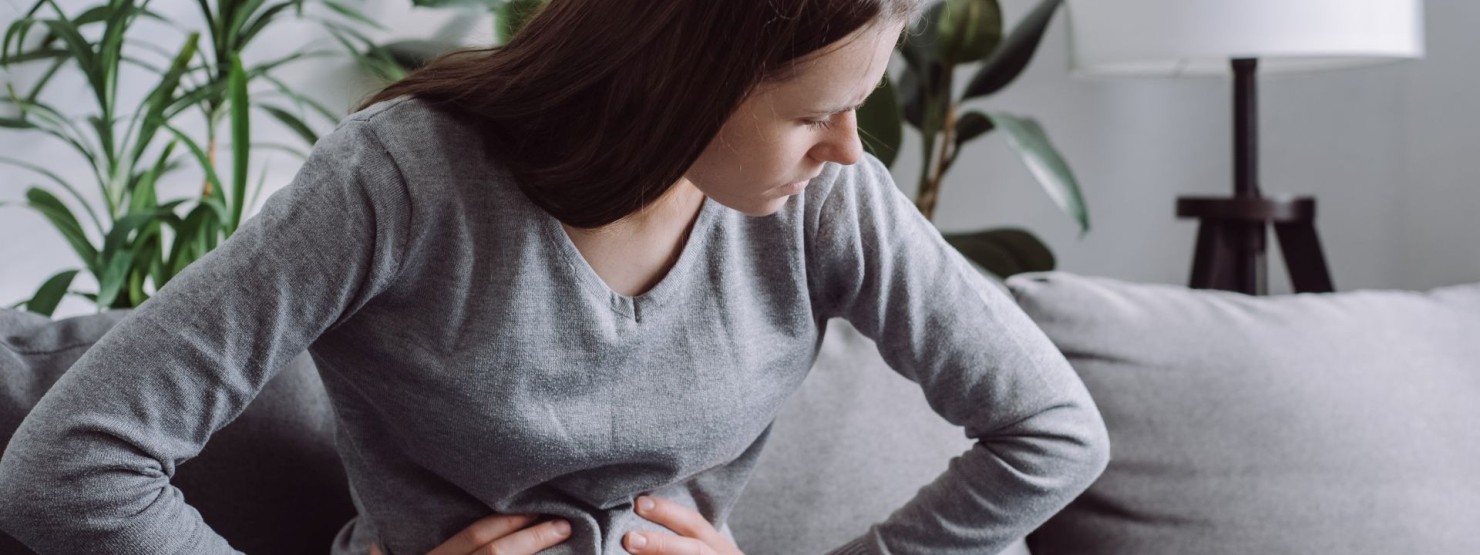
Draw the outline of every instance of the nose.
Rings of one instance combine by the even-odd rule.
[[[814,157],[824,162],[829,161],[845,165],[851,165],[857,163],[862,156],[863,150],[858,133],[856,112],[850,111],[843,114],[839,122],[826,131],[821,142],[814,147]]]

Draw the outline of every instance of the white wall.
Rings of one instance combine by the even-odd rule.
[[[1428,55],[1425,60],[1343,71],[1262,78],[1260,93],[1263,188],[1268,192],[1312,194],[1319,199],[1318,225],[1337,288],[1420,288],[1480,280],[1480,223],[1474,146],[1480,144],[1480,111],[1470,104],[1480,93],[1471,53],[1480,51],[1480,36],[1469,32],[1480,19],[1480,3],[1457,0],[1430,0],[1427,4]],[[935,220],[943,230],[954,231],[1009,225],[1028,227],[1050,243],[1065,270],[1149,282],[1184,283],[1187,276],[1197,224],[1173,217],[1174,198],[1184,194],[1221,195],[1231,190],[1231,104],[1228,78],[1086,80],[1069,77],[1063,15],[1054,21],[1035,60],[1021,79],[1005,92],[975,106],[1033,116],[1041,121],[1082,181],[1094,229],[1085,237],[1041,192],[999,136],[974,141],[947,178]],[[0,304],[26,299],[47,276],[76,264],[75,256],[50,226],[29,211],[0,206]],[[304,63],[282,76],[335,107],[346,107],[369,87],[344,60]],[[453,13],[408,9],[409,2],[378,1],[367,11],[395,24],[391,37],[425,37],[446,23],[488,29],[488,20],[470,21]],[[0,154],[47,162],[50,167],[74,160],[65,149],[31,134],[0,130]],[[295,50],[307,42],[332,47],[311,25],[282,25],[264,40],[259,60]],[[893,174],[910,195],[919,167],[917,137],[909,136]],[[19,199],[34,177],[5,167],[0,172],[0,202]],[[267,193],[290,180],[295,160],[273,154]],[[258,140],[292,144],[296,140],[267,118],[257,117]],[[161,0],[152,4],[156,10],[186,16],[194,12],[194,2]],[[1276,293],[1290,290],[1276,255],[1270,262],[1271,284]],[[1017,20],[1036,0],[1002,0],[1010,20]],[[72,299],[59,308],[58,316],[85,313],[93,307]],[[182,174],[169,198],[190,192],[199,179]],[[13,2],[0,8],[0,23],[9,23],[23,8]],[[24,80],[26,75],[5,75],[1,80]],[[62,105],[85,100],[52,99]],[[93,287],[80,279],[77,288]]]

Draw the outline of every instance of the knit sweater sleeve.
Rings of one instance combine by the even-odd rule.
[[[833,550],[833,554],[953,555],[997,553],[1035,528],[1089,486],[1108,463],[1108,441],[1102,420],[1085,387],[1056,347],[1006,294],[969,265],[896,187],[886,168],[875,158],[867,155],[859,164],[841,168],[819,208],[809,211],[812,251],[808,257],[808,280],[821,315],[843,317],[875,341],[882,357],[895,371],[919,385],[932,409],[977,442],[906,504],[850,542]]]
[[[410,234],[411,206],[405,183],[365,120],[350,118],[318,143],[291,183],[267,199],[261,212],[215,249],[186,268],[97,342],[59,379],[22,422],[0,463],[0,527],[39,553],[191,554],[202,555],[237,553],[227,541],[209,527],[170,482],[178,467],[199,453],[212,434],[235,419],[280,369],[322,334],[350,316],[391,282]]]

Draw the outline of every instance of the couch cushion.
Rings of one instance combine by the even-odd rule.
[[[1227,553],[1480,554],[1480,361],[1480,283],[1424,292],[1376,291],[1262,297],[1049,273],[1013,277],[1007,284],[1022,307],[1042,327],[1075,366],[1103,413],[1113,446],[1110,467],[1082,496],[1028,538],[1034,555],[1123,553],[1146,554]]]
[[[877,351],[876,344],[842,319],[829,322],[819,357],[800,389],[789,399],[771,428],[769,440],[729,522],[738,544],[748,555],[785,555],[826,552],[864,533],[871,524],[881,521],[947,468],[949,461],[973,446],[962,430],[932,412],[920,387],[892,370]],[[1020,542],[1003,554],[1027,553]]]
[[[206,522],[238,549],[250,553],[296,553],[320,555],[327,552],[335,534],[354,514],[342,466],[334,449],[332,416],[322,385],[306,353],[282,370],[236,420],[216,433],[199,456],[179,466],[172,482]],[[0,308],[0,446],[6,446],[21,421],[38,400],[81,355],[130,311],[119,310],[55,321],[33,313]],[[0,531],[0,554],[31,553]]]

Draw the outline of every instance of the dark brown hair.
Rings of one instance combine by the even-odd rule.
[[[571,227],[594,228],[618,221],[658,198],[684,174],[748,94],[763,83],[788,80],[797,62],[860,29],[885,20],[908,21],[920,12],[922,0],[551,0],[505,46],[450,53],[371,96],[359,108],[408,94],[469,117],[488,140],[490,154],[502,162],[531,201]]]

